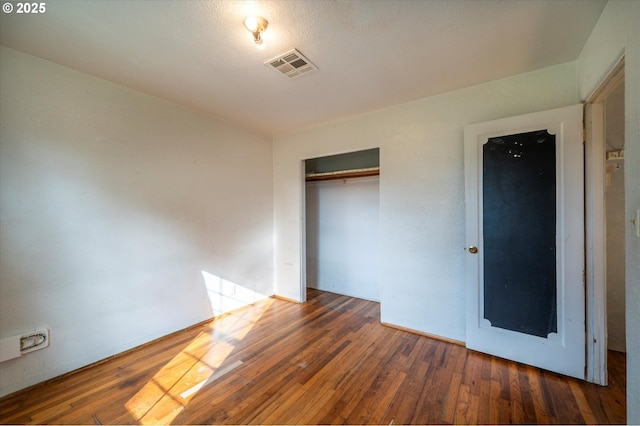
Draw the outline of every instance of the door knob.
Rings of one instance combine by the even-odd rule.
[[[469,248],[469,252],[473,254],[477,253],[478,252],[478,248],[474,246],[470,246]]]

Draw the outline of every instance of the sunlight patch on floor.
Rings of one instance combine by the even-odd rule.
[[[198,384],[202,387],[233,350],[234,346],[222,341],[212,342],[209,333],[202,333],[168,363],[132,398],[125,405],[132,415],[143,424],[169,424],[197,392],[187,392]],[[186,397],[181,396],[184,392]]]
[[[192,398],[206,386],[242,364],[240,360],[224,365],[236,346],[250,331],[267,309],[272,305],[273,301],[262,295],[203,271],[210,297],[217,305],[213,312],[221,308],[229,309],[233,306],[244,307],[262,299],[261,303],[226,313],[215,318],[211,323],[211,331],[201,333],[185,348],[170,361],[124,405],[140,424],[170,424],[184,409]]]

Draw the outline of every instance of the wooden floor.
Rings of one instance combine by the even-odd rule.
[[[379,304],[309,289],[308,303],[299,305],[275,299],[270,299],[114,358],[108,361],[0,400],[0,423],[75,424],[374,424],[419,424],[452,423],[460,424],[537,423],[588,424],[625,423],[625,355],[613,352],[609,354],[610,386],[602,387],[467,350],[463,347],[380,325]]]

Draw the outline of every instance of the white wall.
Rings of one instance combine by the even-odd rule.
[[[577,74],[581,99],[586,100],[617,62],[621,55],[625,56],[625,202],[626,230],[625,234],[626,256],[626,334],[627,356],[627,423],[632,424],[640,424],[640,379],[640,300],[640,238],[635,237],[631,219],[635,217],[635,211],[640,208],[640,36],[638,32],[640,25],[640,2],[629,0],[610,0],[603,11],[599,20],[577,61]]]
[[[382,321],[457,340],[465,340],[464,273],[464,219],[463,126],[468,124],[573,104],[578,101],[574,62],[428,98],[275,138],[274,145],[275,271],[276,294],[299,300],[301,296],[301,197],[303,188],[301,163],[304,159],[380,146],[380,208],[381,294]]]
[[[625,294],[625,250],[624,241],[625,237],[624,186],[624,160],[618,160],[614,162],[607,162],[608,183],[605,189],[606,233],[606,275],[607,329],[608,349],[626,352],[625,331],[625,317],[626,313]]]
[[[307,285],[312,288],[370,300],[379,301],[380,295],[379,199],[379,177],[374,177],[307,182],[306,187],[306,251]]]
[[[0,394],[5,394],[93,362],[211,317],[214,313],[205,284],[204,272],[244,287],[255,297],[273,294],[273,222],[271,141],[265,137],[228,125],[180,107],[3,47],[0,53],[0,339],[44,326],[51,329],[50,347],[0,364]]]

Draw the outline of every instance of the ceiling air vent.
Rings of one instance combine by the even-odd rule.
[[[295,78],[301,75],[318,69],[314,64],[301,54],[296,48],[287,52],[265,62],[264,64],[289,78]]]

